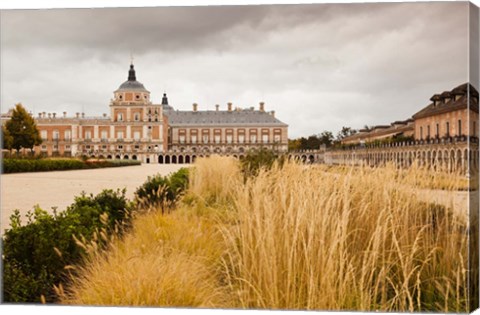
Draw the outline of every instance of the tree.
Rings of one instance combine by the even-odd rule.
[[[356,130],[355,130],[350,127],[344,127],[346,126],[342,127],[341,131],[338,132],[337,136],[337,140],[340,141],[346,137],[347,137],[356,133]]]
[[[300,150],[300,140],[298,139],[289,139],[288,142],[288,151],[296,151]]]
[[[11,151],[12,149],[13,142],[13,138],[5,127],[6,126],[2,126],[2,149]]]
[[[323,131],[322,133],[317,136],[319,138],[320,144],[323,144],[327,146],[328,147],[332,145],[334,138],[333,133],[329,131]]]
[[[10,120],[6,122],[6,129],[12,138],[12,148],[16,150],[17,154],[23,148],[30,149],[33,154],[33,147],[42,143],[42,140],[33,118],[25,109],[21,104],[17,104],[14,109]]]
[[[320,145],[320,142],[316,135],[312,135],[308,137],[307,142],[307,149],[310,150],[318,150]]]

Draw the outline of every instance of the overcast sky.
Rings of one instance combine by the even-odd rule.
[[[191,109],[194,102],[199,103],[199,109],[214,109],[217,103],[225,110],[229,101],[240,107],[258,106],[259,101],[265,101],[267,110],[275,110],[278,118],[288,124],[291,138],[319,133],[324,130],[338,131],[343,125],[355,128],[406,119],[428,104],[430,96],[467,82],[468,6],[466,2],[424,3],[337,4],[205,7],[186,7],[95,9],[17,10],[1,11],[1,100],[2,113],[19,101],[34,113],[67,111],[70,116],[83,111],[88,116],[109,113],[109,101],[120,84],[126,79],[132,52],[138,79],[151,93],[153,103],[160,103],[163,91],[167,92],[170,103],[175,109]]]

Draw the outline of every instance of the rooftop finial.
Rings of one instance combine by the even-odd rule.
[[[128,77],[128,81],[136,81],[136,76],[133,63],[130,66],[129,74]]]
[[[168,105],[168,99],[166,93],[164,93],[163,96],[162,101],[162,105]]]
[[[132,52],[130,53],[131,65],[133,65],[134,57],[133,58],[133,53]]]

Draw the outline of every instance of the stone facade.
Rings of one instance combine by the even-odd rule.
[[[376,126],[368,130],[360,130],[357,134],[347,137],[342,140],[342,144],[353,144],[374,142],[376,140],[383,140],[389,138],[397,138],[423,141],[433,139],[445,139],[464,136],[474,137],[478,137],[479,96],[478,92],[471,84],[465,83],[449,91],[433,95],[430,99],[431,103],[416,113],[410,118],[404,121],[398,121],[388,125],[384,125]]]
[[[198,156],[207,156],[211,154],[229,155],[241,158],[249,151],[264,148],[274,149],[280,152],[286,152],[288,145],[288,126],[275,118],[274,111],[266,113],[264,103],[260,103],[258,111],[252,108],[246,109],[234,108],[230,102],[226,110],[220,110],[218,105],[216,111],[199,111],[196,103],[191,111],[178,111],[168,104],[167,94],[163,95],[161,104],[155,104],[150,101],[150,93],[143,84],[137,81],[134,66],[130,65],[128,79],[116,90],[110,103],[110,116],[104,115],[100,117],[86,117],[78,112],[74,117],[68,117],[66,112],[60,117],[53,113],[41,113],[35,118],[43,143],[35,148],[35,152],[47,156],[83,156],[99,158],[140,160],[145,163],[191,163]],[[9,114],[2,114],[2,122],[9,118]]]

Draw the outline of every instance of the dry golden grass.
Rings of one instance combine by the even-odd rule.
[[[165,215],[150,213],[136,219],[133,231],[122,240],[115,240],[107,252],[94,252],[74,281],[74,285],[63,298],[64,303],[98,305],[132,305],[167,306],[339,310],[425,311],[468,312],[467,271],[467,228],[444,208],[418,201],[410,190],[397,188],[421,181],[436,180],[436,176],[403,173],[393,167],[379,168],[330,168],[322,166],[312,167],[290,163],[260,173],[244,182],[236,160],[215,157],[197,160],[188,191],[176,212]]]
[[[213,227],[212,223],[199,217],[188,217],[176,214],[162,215],[158,213],[150,213],[136,218],[133,231],[122,240],[114,240],[107,252],[93,252],[80,272],[80,276],[74,278],[73,288],[63,298],[64,303],[80,305],[132,305],[143,306],[152,305],[206,307],[218,305],[226,296],[218,289],[215,263],[222,252],[222,243]]]

